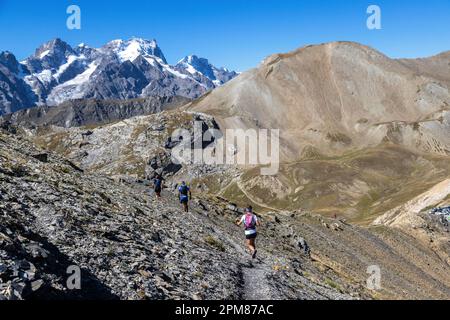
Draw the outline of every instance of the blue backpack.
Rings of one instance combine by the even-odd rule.
[[[189,188],[185,185],[181,185],[183,186],[180,186],[179,190],[181,194],[181,195],[186,196],[188,195]]]

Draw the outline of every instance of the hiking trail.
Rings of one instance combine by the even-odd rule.
[[[280,299],[279,295],[275,292],[274,288],[270,284],[268,278],[272,271],[271,267],[265,262],[272,258],[269,254],[258,248],[258,255],[256,259],[252,259],[250,253],[245,249],[243,229],[239,228],[233,228],[233,231],[228,234],[219,229],[215,225],[214,232],[225,242],[226,242],[235,250],[237,258],[241,267],[241,280],[242,286],[240,294],[243,300],[267,300]],[[192,206],[192,211],[188,212],[195,219],[199,219],[197,208]],[[239,241],[238,239],[240,235],[242,239]],[[238,230],[243,233],[239,234]]]
[[[276,288],[270,284],[268,276],[272,274],[272,268],[269,262],[276,260],[273,256],[261,248],[258,248],[258,254],[256,259],[252,259],[250,254],[245,247],[243,229],[232,224],[226,225],[222,225],[215,223],[211,220],[205,220],[201,209],[195,202],[190,201],[189,206],[189,211],[187,215],[200,224],[205,224],[205,221],[213,228],[213,233],[223,242],[233,249],[235,253],[229,253],[235,255],[241,270],[240,278],[241,286],[239,289],[239,294],[243,300],[274,300],[282,298]],[[158,200],[167,205],[172,205],[180,211],[180,214],[185,214],[182,210],[181,205],[176,201],[177,197],[175,195],[163,190],[162,198]],[[153,190],[139,186],[143,190],[147,189],[146,191],[149,196],[149,201],[154,197]]]

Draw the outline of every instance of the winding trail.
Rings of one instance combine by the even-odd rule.
[[[268,262],[275,259],[268,253],[258,248],[258,258],[252,259],[250,254],[245,247],[243,233],[240,228],[223,228],[223,226],[216,224],[211,224],[216,235],[231,248],[233,248],[241,270],[240,280],[242,285],[239,294],[243,300],[275,300],[281,298],[276,289],[270,283],[268,277],[272,272],[272,268]],[[199,223],[204,224],[206,219],[202,219],[203,215],[202,211],[196,203],[191,201],[190,206],[190,210],[188,214],[191,218]],[[163,197],[159,201],[166,202],[167,205],[178,207],[178,203],[172,200],[173,195],[163,191]],[[135,186],[139,188],[144,192],[150,195],[149,202],[154,196],[152,189],[148,187],[144,187],[137,184]]]
[[[225,242],[235,250],[241,269],[241,280],[242,286],[240,294],[243,300],[272,300],[281,299],[274,288],[270,284],[268,277],[272,271],[271,265],[267,264],[272,258],[269,254],[258,248],[258,253],[259,257],[252,259],[250,253],[246,251],[243,236],[235,232],[227,233],[215,226],[214,230],[221,240]],[[195,219],[199,219],[197,209],[193,207],[195,214],[191,211],[190,214]],[[242,236],[242,240],[238,240],[239,236]]]
[[[250,201],[259,206],[266,209],[276,212],[280,212],[280,210],[266,205],[254,199],[253,196],[248,193],[242,185],[241,182],[240,178],[237,179],[232,181],[232,182],[236,182],[236,184],[239,189]]]
[[[189,214],[184,213],[175,193],[164,189],[161,199],[155,199],[151,188],[136,184],[136,187],[140,189],[142,194],[146,194],[148,201],[160,202],[159,206],[163,206],[167,209],[171,209],[172,213],[178,218],[180,223],[186,222],[206,228],[208,233],[225,247],[225,251],[217,250],[216,259],[225,259],[232,262],[234,267],[233,279],[234,287],[232,288],[233,296],[241,300],[249,301],[260,300],[307,299],[345,299],[352,298],[336,292],[334,289],[313,282],[302,276],[295,273],[291,276],[279,271],[279,267],[286,263],[284,257],[277,255],[276,246],[265,247],[268,241],[278,241],[275,235],[269,235],[274,238],[266,238],[266,235],[258,241],[258,254],[256,259],[252,259],[245,245],[243,228],[235,226],[232,222],[238,215],[223,215],[211,206],[204,204],[202,199],[191,201]],[[295,275],[295,280],[299,285],[291,284],[294,279],[290,278]]]

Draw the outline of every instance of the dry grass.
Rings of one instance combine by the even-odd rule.
[[[377,148],[361,150],[349,153],[339,157],[324,159],[310,159],[282,165],[279,173],[275,178],[278,184],[271,184],[259,175],[259,168],[250,169],[242,176],[240,185],[245,187],[245,195],[235,182],[224,188],[218,184],[209,184],[210,190],[240,205],[252,203],[261,211],[268,211],[267,207],[272,209],[287,210],[307,209],[326,215],[333,215],[344,216],[352,222],[360,224],[370,224],[376,217],[422,193],[432,186],[445,179],[450,173],[450,163],[447,157],[427,155],[420,155],[403,148],[390,146],[386,146]]]
[[[206,243],[218,250],[224,252],[226,251],[224,246],[223,243],[211,236],[208,236],[204,239]]]

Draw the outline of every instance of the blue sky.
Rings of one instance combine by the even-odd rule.
[[[73,45],[83,42],[95,48],[111,40],[119,38],[127,39],[133,36],[156,39],[171,64],[189,54],[196,54],[207,58],[214,64],[242,71],[255,66],[265,57],[273,53],[289,51],[304,45],[339,40],[357,41],[371,46],[392,57],[413,57],[428,56],[450,49],[450,0],[444,0],[235,0],[202,0],[190,1],[166,0],[128,1],[82,0],[25,1],[13,0],[0,0],[0,50],[10,50],[20,59],[27,57],[43,42],[59,37]],[[382,30],[368,30],[366,26],[366,8],[372,4],[380,5],[382,12]],[[66,25],[66,8],[72,4],[80,5],[82,24],[81,30],[67,30]]]

